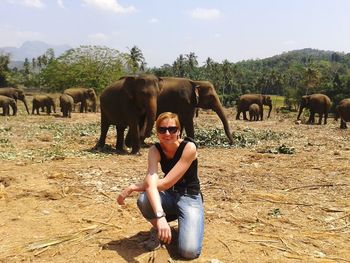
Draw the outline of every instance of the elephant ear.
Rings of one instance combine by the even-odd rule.
[[[192,104],[196,107],[198,106],[199,102],[199,93],[200,85],[196,83],[191,81],[192,87],[193,96],[192,97]]]
[[[158,84],[159,92],[163,89],[164,81],[164,79],[160,77],[156,78],[158,79]]]

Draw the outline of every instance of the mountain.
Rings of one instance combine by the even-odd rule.
[[[18,47],[0,47],[0,53],[9,53],[10,55],[10,60],[11,62],[9,66],[11,67],[20,63],[24,62],[25,58],[28,58],[30,60],[37,57],[42,55],[50,48],[54,50],[55,56],[56,57],[60,56],[63,53],[67,50],[73,48],[68,45],[54,45],[50,44],[40,41],[27,41],[23,43],[21,47],[17,48]]]

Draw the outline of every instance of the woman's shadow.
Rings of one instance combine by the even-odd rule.
[[[168,262],[169,258],[175,259],[179,259],[177,253],[176,254],[177,248],[177,231],[172,229],[173,236],[171,244],[164,246],[163,244],[160,249],[153,252],[147,250],[143,247],[143,243],[149,238],[150,231],[141,231],[136,234],[132,236],[123,238],[118,240],[114,240],[102,245],[102,250],[109,250],[116,251],[118,255],[122,257],[126,262],[141,262],[139,263],[148,262]]]

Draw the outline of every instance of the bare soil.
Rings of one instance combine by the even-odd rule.
[[[340,130],[338,123],[329,118],[328,125],[295,124],[296,114],[273,114],[270,119],[258,122],[236,121],[234,109],[226,109],[233,133],[245,131],[274,133],[275,137],[264,139],[248,147],[199,147],[199,169],[205,203],[205,234],[202,256],[192,262],[350,262],[350,130]],[[148,236],[150,225],[143,219],[136,206],[136,193],[128,198],[124,207],[117,206],[116,198],[120,190],[132,182],[140,181],[145,176],[147,148],[141,150],[142,156],[120,155],[108,149],[115,145],[115,130],[110,128],[107,142],[107,150],[102,153],[95,153],[90,150],[95,144],[99,136],[99,113],[73,113],[71,119],[62,118],[57,115],[28,116],[22,109],[17,117],[0,117],[0,262],[181,262],[176,253],[176,239],[169,246],[153,252],[146,252],[141,244]],[[195,119],[197,129],[221,128],[220,119],[212,112],[200,111],[199,117]],[[296,151],[289,152],[276,151],[282,146]],[[175,233],[177,223],[171,223]]]

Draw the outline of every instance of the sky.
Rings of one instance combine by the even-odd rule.
[[[350,53],[350,0],[156,0],[4,0],[0,0],[0,47],[20,47],[24,41],[38,40],[55,45],[66,44],[76,48],[82,45],[100,45],[116,49],[122,52],[127,52],[136,45],[142,52],[149,67],[159,67],[165,64],[172,64],[180,54],[188,54],[194,52],[201,67],[208,57],[219,63],[226,59],[231,62],[253,59],[261,59],[297,49],[310,48]]]

